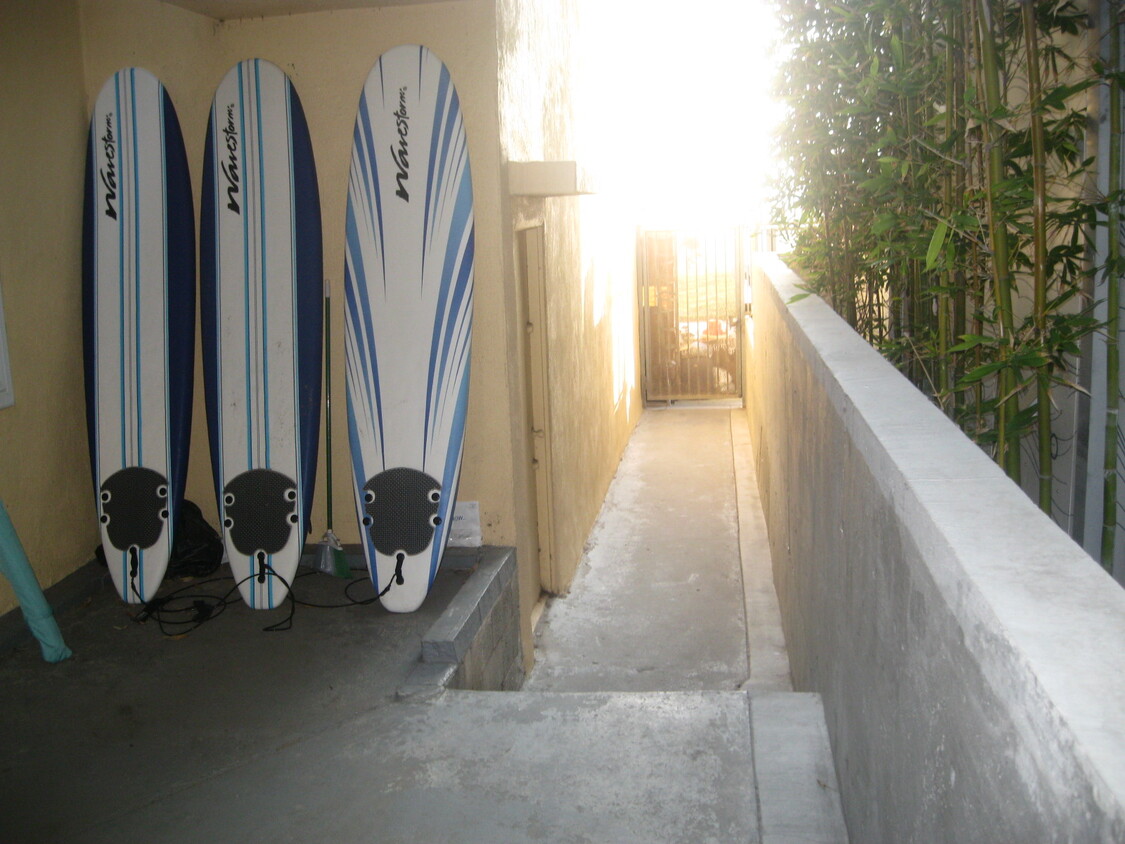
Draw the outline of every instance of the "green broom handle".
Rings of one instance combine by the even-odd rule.
[[[325,400],[326,452],[326,481],[327,527],[330,531],[333,526],[332,481],[332,439],[331,406],[331,318],[330,308],[331,296],[326,284],[324,300],[324,330]]]

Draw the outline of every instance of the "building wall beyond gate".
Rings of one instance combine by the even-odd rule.
[[[1125,841],[1125,647],[1125,593],[968,439],[821,301],[813,296],[790,305],[799,280],[775,257],[759,256],[754,275],[753,317],[748,326],[746,373],[747,404],[794,684],[822,694],[850,835],[855,841]]]

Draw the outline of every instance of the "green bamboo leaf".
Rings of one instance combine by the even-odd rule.
[[[1063,107],[1066,100],[1078,93],[1086,90],[1094,85],[1099,84],[1100,80],[1094,78],[1090,78],[1071,85],[1059,85],[1044,94],[1041,100],[1041,106],[1043,110],[1058,109]]]
[[[903,68],[906,63],[904,57],[903,46],[900,39],[892,33],[890,41],[890,48],[896,64],[897,68]]]
[[[930,240],[926,255],[925,264],[926,270],[932,270],[937,262],[937,259],[942,249],[948,229],[947,223],[943,220],[938,223]]]
[[[1034,369],[1042,367],[1048,363],[1048,358],[1036,352],[1028,351],[1013,355],[1010,360],[1010,364],[1014,367],[1029,369]]]
[[[961,335],[962,342],[950,348],[949,351],[954,352],[967,351],[975,348],[983,344],[987,344],[992,342],[992,338],[980,335],[970,334]]]
[[[885,213],[878,216],[872,225],[871,230],[873,235],[880,236],[896,226],[899,221],[899,215],[892,213]]]
[[[960,380],[960,384],[970,384],[978,382],[1004,368],[1005,363],[1001,361],[994,361],[982,365],[965,374]]]

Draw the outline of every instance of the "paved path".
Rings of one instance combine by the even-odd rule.
[[[731,411],[701,410],[650,410],[644,415],[624,455],[588,544],[586,555],[568,596],[551,602],[539,627],[536,664],[524,689],[547,691],[626,691],[735,690],[741,688],[749,673],[739,542],[739,518],[731,440]]]

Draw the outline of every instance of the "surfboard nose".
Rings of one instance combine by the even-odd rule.
[[[400,553],[410,556],[418,555],[431,545],[436,528],[442,523],[438,513],[442,492],[440,483],[424,472],[406,467],[396,467],[369,478],[363,488],[364,525],[368,530],[374,548],[382,554],[395,557]]]
[[[281,473],[270,469],[252,469],[238,475],[227,484],[223,492],[223,525],[238,552],[248,557],[254,557],[260,552],[270,555],[279,553],[288,545],[292,529],[300,522],[297,510],[297,485],[292,479]]]

